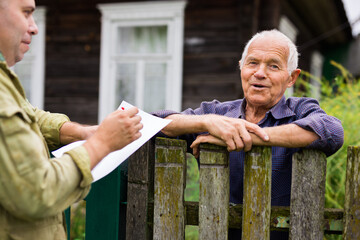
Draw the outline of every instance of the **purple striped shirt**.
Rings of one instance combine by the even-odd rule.
[[[344,132],[340,120],[334,117],[328,115],[321,109],[317,100],[310,98],[299,98],[291,97],[287,99],[283,96],[280,101],[271,109],[267,112],[265,116],[258,124],[261,127],[267,127],[276,126],[293,123],[307,130],[314,131],[320,138],[306,147],[323,151],[328,157],[336,152],[343,145]],[[299,148],[272,147],[272,205],[285,206],[289,206],[290,202],[292,155],[301,149]],[[245,112],[246,100],[240,99],[235,101],[220,102],[216,100],[209,102],[202,102],[199,108],[195,109],[187,109],[180,114],[192,115],[215,114],[236,118],[245,119]],[[243,193],[243,164],[245,156],[244,150],[239,152],[230,152],[230,202],[235,203],[242,203]],[[154,112],[153,115],[164,118],[172,114],[176,114],[177,112],[166,110]],[[190,134],[179,137],[188,141],[188,146],[195,140],[198,134]]]

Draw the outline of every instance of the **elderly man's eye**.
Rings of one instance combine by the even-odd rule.
[[[275,70],[280,69],[279,66],[275,65],[270,65],[270,68]]]

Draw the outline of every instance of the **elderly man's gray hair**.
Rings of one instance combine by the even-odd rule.
[[[268,30],[260,32],[256,34],[249,40],[244,49],[241,60],[240,65],[240,69],[242,68],[246,57],[247,56],[249,47],[253,41],[259,38],[270,37],[270,36],[274,37],[274,36],[284,40],[287,44],[289,49],[289,54],[287,64],[288,71],[290,75],[293,71],[297,69],[298,65],[298,58],[299,54],[298,53],[297,48],[295,45],[286,35],[275,29],[271,30]]]

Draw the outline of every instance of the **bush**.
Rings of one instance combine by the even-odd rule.
[[[325,207],[332,208],[343,208],[344,204],[346,168],[347,152],[348,145],[360,145],[360,136],[359,132],[360,120],[360,103],[359,99],[360,95],[360,84],[359,80],[354,79],[350,73],[342,66],[335,62],[331,62],[331,64],[339,69],[340,73],[334,80],[321,79],[321,93],[320,104],[327,114],[331,115],[341,120],[345,133],[344,143],[341,149],[333,155],[327,158],[326,193],[325,197],[326,199]],[[301,76],[297,88],[304,91],[297,91],[298,94],[306,95],[310,93],[311,84],[310,86],[307,81],[310,77],[320,82],[320,79],[318,79],[305,72]]]

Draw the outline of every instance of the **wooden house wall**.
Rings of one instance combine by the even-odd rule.
[[[201,101],[217,99],[221,101],[230,100],[242,97],[241,83],[239,76],[238,62],[245,44],[253,34],[259,30],[277,28],[281,15],[291,10],[291,5],[284,6],[284,0],[188,0],[185,10],[183,78],[183,109],[190,107],[197,107]],[[54,112],[61,112],[67,114],[72,120],[84,123],[93,124],[97,122],[99,81],[101,15],[96,5],[101,3],[122,2],[129,2],[133,0],[120,1],[112,0],[36,0],[37,5],[47,7],[46,38],[46,64],[45,109]],[[293,19],[297,24],[301,24],[301,18]]]
[[[54,112],[61,112],[67,114],[72,120],[84,123],[92,124],[97,122],[99,83],[100,41],[101,17],[96,5],[102,3],[121,2],[117,1],[93,0],[89,1],[81,0],[37,0],[37,5],[47,7],[46,36],[46,62],[45,109]],[[254,7],[257,1],[249,0],[242,1],[234,0],[190,0],[186,6],[185,15],[183,81],[183,108],[198,106],[202,100],[211,100],[215,98],[223,101],[237,98],[241,96],[241,86],[239,78],[238,62],[245,42],[256,31]],[[240,17],[245,15],[250,17],[246,18]]]
[[[37,0],[36,5],[47,7],[46,34],[45,80],[45,90],[44,109],[53,112],[59,112],[67,114],[71,120],[94,125],[97,121],[99,82],[100,42],[100,13],[96,7],[97,1],[65,0]]]

